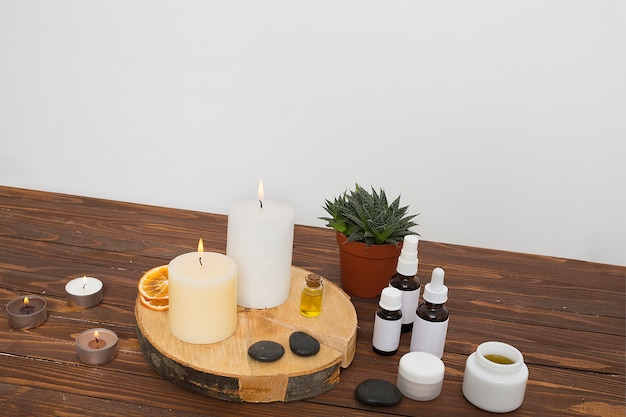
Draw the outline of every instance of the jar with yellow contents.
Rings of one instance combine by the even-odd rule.
[[[322,279],[318,274],[310,273],[305,278],[304,286],[301,293],[300,312],[304,317],[317,317],[321,312],[322,305],[323,287]]]

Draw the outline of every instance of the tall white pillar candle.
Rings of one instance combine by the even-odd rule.
[[[227,237],[227,255],[237,263],[238,273],[237,302],[242,307],[258,309],[277,307],[288,299],[290,289],[294,226],[294,209],[279,202],[262,200],[262,185],[260,185],[259,200],[242,201],[232,206],[229,211]]]
[[[204,253],[200,251],[187,253],[174,258],[168,265],[169,297],[169,328],[172,335],[184,342],[195,344],[206,344],[219,342],[225,340],[235,332],[237,325],[237,265],[232,259],[222,254],[209,252]]]

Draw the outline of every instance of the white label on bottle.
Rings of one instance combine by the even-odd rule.
[[[402,322],[404,324],[413,323],[416,318],[416,311],[418,307],[420,291],[421,287],[419,287],[415,290],[401,290],[401,300]]]
[[[394,320],[387,320],[383,319],[376,314],[375,318],[372,342],[372,345],[377,349],[384,352],[391,352],[396,350],[399,346],[401,331],[402,319]]]
[[[421,351],[430,353],[440,358],[442,357],[444,350],[445,343],[448,325],[448,319],[442,322],[433,322],[427,321],[417,316],[414,322],[410,346],[410,351]]]

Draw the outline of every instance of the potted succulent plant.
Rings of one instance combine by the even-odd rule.
[[[328,226],[336,230],[336,235],[340,253],[341,282],[344,290],[351,295],[367,298],[373,298],[379,295],[383,288],[387,286],[395,270],[403,239],[407,234],[416,234],[409,229],[417,225],[413,220],[417,215],[407,214],[408,206],[400,206],[400,195],[389,205],[385,192],[382,188],[377,192],[373,187],[368,191],[357,183],[354,190],[346,191],[332,201],[326,199],[324,207],[329,216],[319,218],[326,221]]]

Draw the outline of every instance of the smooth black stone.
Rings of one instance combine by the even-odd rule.
[[[248,350],[248,355],[252,358],[259,361],[264,362],[271,362],[276,361],[282,357],[284,353],[284,347],[280,344],[276,342],[270,341],[259,341],[250,346]]]
[[[320,349],[320,344],[318,340],[306,333],[298,331],[291,334],[289,340],[290,348],[294,354],[305,357],[314,355],[318,353]]]
[[[355,390],[355,395],[358,400],[365,405],[381,407],[393,406],[399,403],[403,397],[397,386],[387,381],[378,379],[369,379],[359,384]]]

